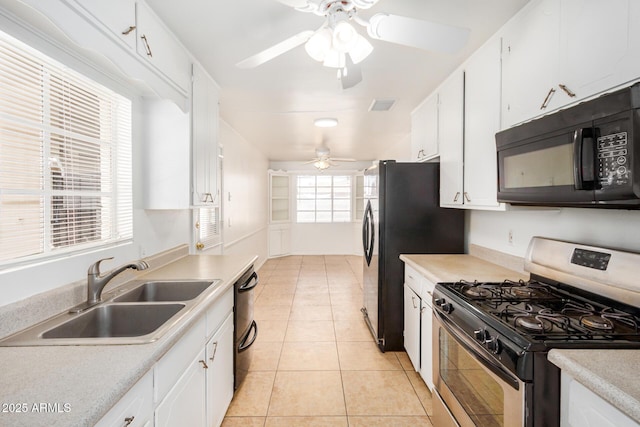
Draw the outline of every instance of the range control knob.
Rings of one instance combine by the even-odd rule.
[[[474,335],[476,339],[477,340],[482,343],[483,343],[489,339],[489,334],[487,330],[483,329],[476,329],[478,330],[474,330]]]
[[[492,337],[484,342],[488,350],[495,354],[499,354],[501,352],[502,348],[502,347],[501,343],[497,337]]]
[[[445,303],[441,305],[441,308],[445,313],[450,314],[453,310],[452,304],[448,303]]]

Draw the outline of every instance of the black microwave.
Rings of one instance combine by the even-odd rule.
[[[498,132],[496,138],[498,173],[498,201],[513,204],[547,206],[600,207],[635,209],[640,208],[640,83],[593,99],[532,121]]]

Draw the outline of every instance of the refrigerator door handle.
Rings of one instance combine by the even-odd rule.
[[[375,238],[374,227],[374,223],[373,212],[370,201],[368,201],[365,211],[365,217],[363,223],[363,236],[364,254],[367,265],[370,265],[373,253]]]

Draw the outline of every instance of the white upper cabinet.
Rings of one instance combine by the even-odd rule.
[[[440,205],[445,206],[454,206],[463,204],[463,134],[464,118],[463,114],[464,90],[464,73],[460,68],[448,78],[438,90],[439,98],[438,130],[439,134],[440,168]]]
[[[218,137],[219,121],[218,87],[214,80],[207,74],[199,64],[193,64],[192,120],[193,180],[192,202],[194,206],[220,206],[219,151]]]
[[[506,128],[546,112],[549,108],[549,104],[557,94],[556,72],[558,60],[559,34],[559,2],[555,0],[542,0],[531,3],[505,26],[503,34],[502,81],[502,127]],[[495,96],[499,96],[497,91]]]
[[[602,92],[640,77],[640,57],[637,52],[640,47],[640,3],[633,0],[563,0],[560,4],[560,48],[558,84],[563,85],[576,96],[572,97],[565,92],[562,97],[558,97],[557,107]]]
[[[136,51],[160,72],[166,76],[184,93],[188,93],[191,79],[191,62],[187,51],[144,2],[136,2],[137,42]]]
[[[412,112],[411,117],[411,137],[412,161],[424,161],[435,157],[439,155],[438,142],[438,93],[434,93],[429,97]]]
[[[491,209],[503,209],[504,205],[497,203],[497,163],[495,135],[500,129],[500,94],[500,62],[501,42],[500,38],[494,38],[474,54],[465,65],[464,165],[463,203],[468,207]]]
[[[121,40],[126,45],[131,49],[136,49],[136,11],[135,0],[111,0],[107,1],[101,0],[70,0],[76,3],[78,8],[84,9],[87,12],[96,20],[102,22],[107,29],[111,31],[114,38]]]
[[[502,127],[506,128],[547,113],[630,82],[640,77],[640,57],[636,54],[640,48],[640,26],[635,24],[640,21],[640,3],[632,0],[613,0],[609,1],[593,0],[536,0],[531,3],[503,28],[502,80]]]

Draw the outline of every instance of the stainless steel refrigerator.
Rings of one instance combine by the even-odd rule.
[[[379,162],[364,173],[365,209],[362,228],[363,256],[364,305],[361,312],[381,351],[398,351],[404,349],[403,336],[403,296],[404,264],[399,258],[399,254],[455,254],[464,252],[464,210],[439,208],[439,163],[399,163],[389,160]]]

